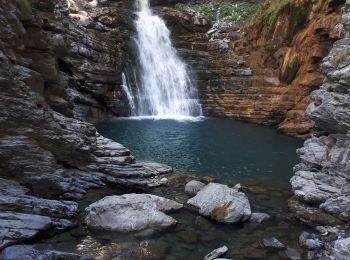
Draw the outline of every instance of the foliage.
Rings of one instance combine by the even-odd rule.
[[[249,16],[255,13],[259,9],[259,5],[250,3],[245,1],[241,1],[236,3],[230,3],[219,1],[212,1],[214,2],[195,4],[197,3],[189,3],[177,4],[176,8],[180,10],[192,13],[199,17],[204,18],[210,21],[214,22],[218,20],[230,22],[238,22],[243,21]]]
[[[290,41],[292,40],[296,32],[306,23],[309,12],[309,9],[313,1],[311,0],[307,0],[300,2],[293,0],[268,0],[263,4],[258,12],[258,17],[262,18],[266,24],[268,24],[273,29],[279,17],[283,14],[289,15],[288,40]]]

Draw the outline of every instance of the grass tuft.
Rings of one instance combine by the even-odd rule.
[[[285,14],[289,16],[288,36],[288,40],[291,42],[294,37],[296,32],[302,28],[307,21],[308,15],[313,2],[313,0],[306,0],[299,2],[295,0],[269,0],[261,5],[260,9],[257,13],[257,17],[263,18],[261,19],[272,28],[274,28],[277,21],[280,16]]]

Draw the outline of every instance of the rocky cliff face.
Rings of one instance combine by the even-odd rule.
[[[39,237],[48,236],[74,226],[78,210],[77,203],[71,200],[81,198],[88,189],[101,187],[107,184],[120,186],[146,188],[162,184],[160,175],[171,172],[171,168],[153,163],[137,163],[125,147],[99,135],[93,125],[79,120],[113,113],[120,103],[120,90],[115,87],[119,84],[120,72],[126,62],[125,39],[122,34],[129,32],[130,9],[126,8],[124,1],[100,1],[99,6],[88,6],[85,1],[52,1],[0,0],[0,91],[1,95],[0,116],[0,250],[9,245],[30,241]]]
[[[312,93],[312,102],[309,106],[306,113],[315,123],[322,132],[319,136],[315,136],[305,142],[304,147],[298,151],[302,162],[295,167],[295,174],[291,181],[292,186],[295,197],[289,203],[291,209],[297,217],[308,224],[314,225],[339,225],[343,231],[335,231],[340,238],[349,235],[350,205],[350,185],[349,181],[350,173],[350,80],[349,76],[350,66],[350,60],[349,56],[350,48],[350,1],[346,1],[341,21],[336,27],[336,31],[343,37],[334,44],[328,56],[322,62],[321,69],[326,78],[321,88]],[[328,259],[344,259],[335,248],[338,242],[332,244],[330,252],[326,250],[321,257]],[[349,253],[350,239],[342,239],[343,246]]]
[[[128,113],[123,94],[119,87],[121,83],[121,74],[130,59],[131,50],[128,45],[131,40],[133,27],[132,18],[132,1],[99,1],[99,4],[85,0],[53,1],[38,1],[20,0],[15,2],[20,12],[18,16],[20,27],[17,32],[17,36],[11,43],[11,47],[14,53],[13,59],[19,64],[28,68],[26,83],[45,100],[48,105],[56,111],[67,116],[83,120],[92,120],[105,117],[113,114],[118,115],[124,115]]]
[[[284,133],[304,138],[308,136],[314,123],[304,117],[304,112],[310,101],[310,93],[321,85],[324,78],[319,69],[320,62],[328,53],[334,41],[338,39],[338,34],[333,32],[333,28],[339,21],[340,17],[339,10],[345,1],[335,0],[324,0],[320,1],[293,1],[278,13],[274,21],[269,23],[269,18],[263,12],[246,23],[243,28],[239,25],[223,23],[216,24],[207,34],[208,24],[198,19],[189,17],[171,9],[162,9],[162,13],[174,33],[174,38],[179,51],[187,62],[191,65],[195,73],[204,109],[206,115],[231,118],[250,121],[256,123],[275,126]]]

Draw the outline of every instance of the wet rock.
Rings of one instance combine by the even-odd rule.
[[[197,216],[195,220],[195,224],[198,229],[206,230],[210,230],[208,229],[212,228],[212,226],[210,222],[205,218],[201,216]]]
[[[198,236],[195,230],[184,230],[186,231],[181,231],[178,233],[177,234],[178,237],[187,243],[196,243],[198,240]]]
[[[176,224],[176,220],[164,213],[173,210],[177,210],[182,208],[182,205],[174,201],[153,195],[147,194],[127,194],[120,196],[109,196],[92,204],[86,208],[86,215],[85,219],[87,224],[90,228],[102,229],[114,231],[125,232],[148,230],[156,230],[165,228]]]
[[[196,196],[188,200],[187,204],[196,208],[201,215],[209,217],[217,221],[225,223],[235,223],[248,220],[251,214],[251,210],[249,200],[245,194],[232,189],[225,185],[214,183],[210,183],[203,188],[198,192]]]
[[[341,232],[341,230],[339,230],[339,228],[332,226],[316,226],[315,229],[316,230],[322,235],[320,236],[327,236],[329,235],[337,237]]]
[[[185,192],[190,195],[196,195],[205,185],[205,184],[199,181],[193,180],[192,180],[186,184],[185,187]]]
[[[202,178],[201,176],[201,181],[205,183],[210,183],[215,181],[215,178],[214,178],[210,176],[203,176]]]
[[[326,250],[329,252],[325,253],[324,252],[324,257],[329,257],[329,259],[345,260],[350,258],[350,237],[345,238],[339,239],[334,242],[333,243],[329,249]]]
[[[296,250],[292,248],[287,248],[284,252],[287,257],[292,260],[299,260],[303,259],[301,253]]]
[[[326,201],[320,205],[320,208],[325,211],[337,216],[341,219],[345,221],[349,221],[350,219],[350,197],[348,196],[340,196],[336,198],[331,198]]]
[[[160,242],[158,241],[147,240],[139,242],[128,242],[114,243],[104,246],[98,245],[97,248],[93,248],[96,250],[96,258],[100,260],[121,259],[166,259],[167,255],[167,251],[169,246],[165,243]]]
[[[78,206],[76,202],[65,201],[49,200],[39,198],[27,195],[20,195],[16,196],[0,196],[0,210],[9,211],[13,211],[25,213],[35,213],[41,215],[48,216],[56,218],[72,218],[77,214],[78,210]]]
[[[249,259],[265,259],[267,255],[266,250],[253,248],[251,248],[247,250],[244,253],[244,257],[245,257]]]
[[[42,216],[33,214],[26,214],[8,211],[4,211],[0,213],[0,249],[13,244],[24,242],[37,238],[41,236],[47,236],[52,235],[54,230],[64,230],[73,225],[69,220],[56,220],[46,216]]]
[[[250,217],[249,221],[253,223],[261,223],[270,219],[272,217],[268,214],[264,213],[252,213]]]
[[[202,259],[207,260],[213,260],[219,258],[219,257],[224,255],[228,250],[229,249],[225,246],[218,248],[214,250],[207,255]]]
[[[60,259],[81,260],[92,260],[93,258],[91,257],[83,256],[76,254],[57,251],[49,250],[36,249],[32,246],[28,245],[15,245],[17,246],[12,246],[8,247],[1,252],[0,255],[0,259],[5,260],[13,260],[24,259],[28,260],[47,259],[56,260]]]
[[[324,244],[319,238],[316,234],[309,233],[305,231],[305,232],[302,233],[299,238],[299,242],[300,246],[304,247],[310,250],[316,250],[321,248],[325,245]]]
[[[286,248],[284,244],[280,242],[277,238],[273,237],[271,238],[264,238],[262,242],[264,247],[272,249],[281,250]]]
[[[348,195],[350,190],[350,186],[347,180],[347,170],[350,166],[349,153],[350,149],[347,143],[350,142],[350,137],[342,135],[329,135],[310,139],[305,142],[304,147],[298,150],[302,162],[295,167],[295,174],[291,180],[293,191],[299,200],[311,205],[316,205],[325,212],[333,215],[341,219],[347,220],[349,216],[348,208],[349,204]]]
[[[342,223],[339,219],[332,215],[327,213],[320,209],[316,206],[310,205],[307,204],[302,202],[295,197],[291,197],[288,202],[288,206],[290,211],[294,216],[305,224],[310,225],[308,226],[329,225],[338,225]]]

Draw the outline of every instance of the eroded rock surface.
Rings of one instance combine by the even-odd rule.
[[[350,257],[350,249],[348,244],[349,229],[348,224],[350,213],[350,134],[350,80],[349,76],[350,62],[348,50],[350,45],[350,1],[346,1],[343,11],[341,22],[335,29],[342,38],[336,42],[329,54],[323,61],[321,68],[326,79],[321,88],[312,93],[312,102],[305,113],[315,122],[320,134],[306,141],[298,153],[301,159],[301,163],[294,167],[295,174],[291,180],[292,187],[295,197],[290,200],[290,208],[297,218],[310,225],[333,226],[337,225],[338,229],[337,236],[331,238],[329,232],[324,232],[325,248],[320,254],[320,259],[345,259]],[[314,241],[312,236],[303,236],[300,241],[307,247],[319,248],[324,241]],[[330,244],[328,240],[337,240]]]
[[[54,260],[64,259],[77,260],[92,260],[93,258],[70,253],[61,252],[52,250],[48,250],[36,249],[36,248],[29,245],[16,245],[7,248],[0,253],[0,259],[5,260],[16,260],[20,259],[33,260],[43,259],[43,260],[47,259]]]
[[[247,197],[244,193],[232,189],[225,185],[214,183],[210,183],[200,190],[195,197],[192,198],[187,201],[187,204],[194,207],[200,214],[204,216],[209,217],[219,222],[228,223],[233,223],[242,222],[248,220],[251,214],[251,210],[249,201]]]
[[[0,249],[13,244],[25,243],[55,234],[75,225],[75,218],[78,212],[78,205],[73,200],[80,199],[89,189],[112,185],[147,189],[165,183],[161,175],[172,172],[171,167],[149,162],[137,162],[125,147],[98,134],[94,126],[85,121],[113,115],[127,114],[123,93],[120,87],[121,75],[129,56],[128,43],[132,33],[132,1],[98,1],[95,5],[86,0],[22,1],[0,0],[0,157]]]
[[[147,194],[127,194],[120,196],[109,196],[92,204],[86,208],[86,216],[85,220],[88,226],[92,228],[123,232],[128,232],[146,230],[159,230],[176,224],[176,220],[164,213],[174,210],[178,210],[182,208],[182,205],[174,201],[153,195]]]

